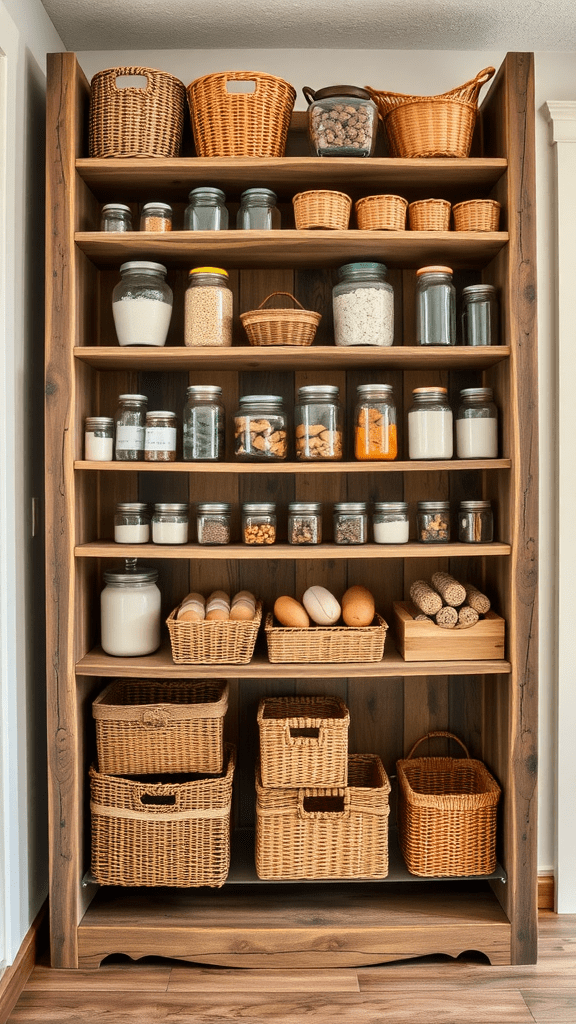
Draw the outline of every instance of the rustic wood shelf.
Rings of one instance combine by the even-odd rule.
[[[340,560],[345,561],[366,559],[423,558],[438,559],[440,550],[443,557],[471,557],[471,545],[467,543],[444,543],[440,544],[411,542],[404,544],[380,544],[340,545],[332,543],[325,543],[318,545],[293,545],[278,543],[270,545],[250,545],[239,543],[223,545],[202,545],[191,543],[182,545],[136,544],[118,544],[112,540],[100,540],[77,545],[75,549],[75,556],[83,558],[101,558],[105,557],[161,559],[195,559],[207,561],[220,560],[258,561],[262,559],[277,560],[307,560],[311,561]],[[508,543],[493,542],[473,545],[473,556],[509,556],[512,550]]]
[[[483,460],[454,459],[450,460],[355,462],[264,462],[260,463],[236,462],[205,463],[201,462],[96,462],[79,460],[74,463],[74,468],[81,471],[114,472],[212,474],[216,475],[227,474],[250,475],[255,474],[296,474],[310,476],[328,474],[408,473],[449,472],[464,472],[472,470],[508,470],[512,464],[510,459],[487,459]]]

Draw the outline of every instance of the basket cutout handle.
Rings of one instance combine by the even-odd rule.
[[[147,708],[142,714],[140,721],[140,725],[145,729],[167,728],[169,720],[169,715],[166,710],[163,710],[159,708]]]
[[[132,794],[133,811],[141,812],[146,810],[151,811],[170,813],[180,809],[182,791],[178,787],[169,784],[157,783],[142,788],[139,792],[135,790]]]
[[[308,746],[312,745],[322,747],[326,744],[327,732],[325,727],[321,726],[317,727],[309,726],[292,726],[287,722],[284,726],[284,738],[286,745],[291,747],[300,746]]]
[[[311,818],[321,820],[344,819],[350,817],[350,792],[346,789],[325,790],[311,789],[300,789],[298,795],[298,814],[301,819]]]
[[[277,296],[285,296],[291,299],[300,309],[304,310],[304,308],[300,302],[290,293],[286,291],[275,291],[266,297],[260,304],[257,308],[260,309],[264,308],[265,304],[269,302],[269,300]]]
[[[250,95],[256,92],[257,82],[252,79],[238,80],[234,79],[232,80],[227,80],[225,84],[227,93],[231,95],[239,94]]]
[[[436,737],[444,737],[454,739],[463,749],[468,759],[470,756],[469,751],[463,742],[454,734],[447,731],[434,731],[428,733],[417,741],[407,755],[406,759],[410,759],[419,745],[425,740]]]
[[[143,805],[164,806],[169,806],[174,807],[176,803],[176,798],[175,794],[153,794],[145,792],[141,796],[140,800]]]
[[[154,70],[137,66],[129,66],[110,69],[106,79],[106,84],[110,93],[121,94],[129,89],[145,94],[150,94],[155,90]],[[118,86],[118,79],[125,78],[142,78],[146,79],[146,86],[133,84],[121,87]]]

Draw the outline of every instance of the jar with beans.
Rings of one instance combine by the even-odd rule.
[[[343,411],[339,399],[339,388],[331,385],[312,385],[300,387],[298,391],[298,400],[294,412],[296,458],[303,461],[328,460],[341,460],[343,453]]]
[[[271,395],[248,395],[240,398],[239,408],[234,417],[235,447],[235,457],[242,461],[279,461],[287,458],[287,421],[281,396]]]
[[[363,544],[367,542],[368,532],[368,522],[367,505],[363,502],[343,502],[334,504],[333,517],[334,543],[339,544]]]
[[[358,385],[357,390],[357,402],[355,412],[355,427],[354,431],[355,447],[355,459],[360,460],[392,460],[396,458],[398,449],[397,442],[396,409],[393,397],[392,385],[376,384],[374,385]]]
[[[197,267],[189,272],[188,285],[185,296],[184,325],[184,339],[186,347],[230,347],[232,342],[233,298],[227,271],[221,268],[207,267]]]
[[[322,539],[322,503],[310,502],[295,502],[288,505],[288,544],[320,544]]]
[[[202,503],[197,506],[197,539],[199,544],[204,545],[229,544],[230,538],[231,504],[224,502],[215,502],[211,503]]]
[[[338,270],[338,282],[332,290],[335,346],[370,346],[387,347],[392,346],[394,339],[394,301],[393,288],[386,278],[387,270],[385,264],[370,262],[344,264]]]
[[[151,411],[146,414],[146,419],[144,449],[144,461],[151,462],[176,462],[177,434],[177,422],[175,413],[168,411]]]
[[[275,503],[245,503],[242,508],[242,538],[244,543],[254,545],[269,545],[275,543],[277,521]]]
[[[309,105],[308,116],[308,130],[310,145],[314,155],[340,157],[347,156],[368,157],[373,155],[375,146],[378,121],[377,107],[366,90],[353,86],[337,85],[314,91],[306,85],[302,90]]]
[[[187,388],[187,401],[183,415],[183,460],[188,461],[218,461],[224,459],[225,443],[225,410],[221,401],[222,387],[207,385],[195,385]]]

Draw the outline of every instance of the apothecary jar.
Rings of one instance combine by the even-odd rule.
[[[281,396],[271,395],[249,395],[240,397],[239,408],[234,415],[235,457],[241,461],[281,461],[287,457],[287,419]]]
[[[343,347],[354,346],[370,346],[387,347],[392,346],[394,339],[394,297],[392,285],[388,282],[386,265],[373,262],[360,262],[342,265],[338,270],[338,281],[332,292],[335,345]]]
[[[341,460],[343,455],[343,412],[339,397],[339,387],[330,385],[308,385],[298,389],[298,399],[294,412],[296,458],[300,460]]]
[[[160,646],[161,606],[161,595],[156,583],[159,571],[150,567],[138,567],[134,560],[127,560],[124,569],[119,571],[106,570],[103,575],[105,586],[101,593],[101,645],[106,654],[121,657],[136,657],[153,653]]]
[[[225,410],[221,400],[222,388],[214,385],[192,385],[187,388],[187,400],[183,414],[183,460],[188,461],[218,461],[224,459],[225,447]]]

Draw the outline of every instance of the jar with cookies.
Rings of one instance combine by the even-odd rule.
[[[343,412],[339,397],[339,387],[330,385],[312,385],[300,387],[298,391],[298,401],[295,406],[294,415],[296,458],[303,461],[328,460],[334,461],[341,460],[343,456]]]
[[[237,459],[243,461],[280,461],[286,459],[288,451],[287,436],[287,419],[281,396],[269,395],[248,395],[240,398],[239,408],[234,417],[234,434],[235,438],[234,453]]]

